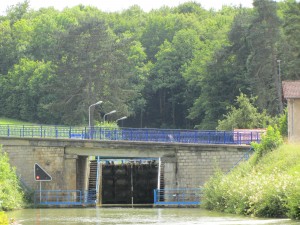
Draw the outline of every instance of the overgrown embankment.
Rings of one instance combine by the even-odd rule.
[[[19,184],[19,181],[16,174],[14,169],[10,167],[9,160],[7,154],[3,153],[0,145],[0,224],[8,224],[8,220],[6,215],[1,211],[13,210],[11,209],[21,208],[24,204],[24,196]]]
[[[218,172],[206,183],[204,193],[203,206],[208,209],[231,213],[249,215],[261,217],[289,217],[295,219],[300,219],[300,145],[286,145],[276,146],[281,143],[281,139],[278,135],[277,131],[270,127],[261,144],[254,146],[256,150],[249,161],[242,163],[228,174]]]

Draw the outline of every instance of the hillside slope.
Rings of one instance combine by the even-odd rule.
[[[242,163],[228,174],[223,174],[218,171],[210,181],[206,183],[204,192],[203,206],[208,209],[231,213],[249,215],[263,217],[289,217],[295,219],[300,219],[300,145],[284,145],[270,152],[265,155],[257,161],[257,152],[252,156],[249,161]]]

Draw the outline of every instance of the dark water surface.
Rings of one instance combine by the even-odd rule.
[[[156,224],[173,225],[191,225],[195,224],[212,225],[282,225],[300,225],[300,222],[293,221],[288,219],[269,219],[253,218],[217,213],[195,208],[74,208],[70,209],[60,208],[56,209],[26,209],[8,212],[8,216],[15,219],[15,224],[26,225],[57,225],[61,224],[80,225],[129,225],[133,224],[148,225]]]

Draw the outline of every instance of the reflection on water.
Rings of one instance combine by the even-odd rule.
[[[91,225],[105,225],[112,224],[124,225],[135,224],[148,225],[153,224],[176,225],[189,225],[193,224],[214,225],[271,225],[295,225],[300,223],[286,219],[264,219],[252,218],[216,213],[194,208],[112,208],[79,208],[67,209],[61,208],[59,209],[27,209],[10,212],[8,214],[9,217],[13,218],[18,222],[15,224],[26,225],[57,225],[61,224],[80,225],[84,224]]]

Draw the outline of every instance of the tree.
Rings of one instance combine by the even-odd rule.
[[[283,41],[284,44],[282,48],[283,53],[281,57],[283,69],[283,78],[287,79],[294,80],[300,79],[300,40],[299,38],[300,34],[300,2],[296,2],[295,0],[286,1],[284,11],[283,9],[284,17],[283,30],[285,35],[285,39]]]
[[[241,129],[262,128],[266,128],[271,122],[272,124],[272,119],[271,117],[267,115],[266,111],[259,113],[257,108],[255,108],[254,103],[256,99],[257,98],[249,98],[245,95],[242,93],[236,98],[237,107],[232,106],[229,108],[229,112],[225,115],[223,120],[219,120],[218,123],[217,129],[220,130],[233,130],[234,128]]]
[[[59,17],[58,19],[59,12],[52,8],[48,8],[50,9],[45,9],[38,12],[37,15],[32,16],[31,20],[32,26],[32,30],[30,46],[28,48],[28,52],[34,59],[39,60],[50,61],[56,58],[56,52],[53,51],[56,49],[57,39],[57,34],[63,30],[63,27],[59,27]]]
[[[47,105],[52,94],[50,87],[54,74],[54,70],[52,64],[38,61],[34,61],[24,58],[20,60],[19,64],[15,64],[13,68],[8,72],[7,76],[3,78],[0,84],[2,91],[1,95],[3,99],[3,103],[1,113],[4,116],[19,119],[26,121],[43,122],[47,122],[51,121],[51,116],[48,111]]]
[[[10,7],[6,10],[7,16],[10,21],[11,25],[12,25],[16,22],[20,20],[28,13],[29,5],[29,1],[26,0],[22,2]]]
[[[166,40],[156,55],[156,62],[151,72],[149,79],[149,84],[152,88],[152,99],[159,99],[155,103],[150,112],[152,115],[156,115],[156,119],[158,119],[160,124],[174,127],[179,127],[184,126],[187,113],[185,110],[185,99],[187,87],[183,74],[186,68],[193,58],[195,53],[198,49],[200,41],[196,31],[189,29],[184,29],[177,32],[173,39],[172,44]],[[151,111],[155,109],[155,112]]]
[[[146,104],[146,100],[142,93],[145,88],[146,83],[152,64],[146,61],[147,56],[143,47],[141,43],[137,41],[133,41],[133,45],[130,48],[130,52],[128,58],[129,63],[131,68],[130,73],[132,74],[129,79],[130,86],[132,87],[132,96],[129,100],[128,104],[131,110],[132,110],[131,114],[132,122],[133,126],[143,127],[143,121],[145,110]]]
[[[145,26],[144,31],[142,35],[140,40],[142,44],[146,49],[146,53],[149,61],[153,63],[157,60],[155,56],[159,50],[160,46],[167,40],[167,41],[171,42],[176,30],[178,30],[178,24],[175,23],[178,22],[178,18],[176,15],[169,13],[166,15],[161,15],[157,13],[153,12],[148,16],[148,20]]]
[[[102,106],[105,111],[114,109],[123,114],[128,115],[128,107],[126,103],[130,97],[128,85],[129,68],[128,61],[128,56],[126,53],[131,45],[131,40],[126,38],[120,40],[110,32],[104,20],[88,14],[80,20],[78,25],[72,26],[67,33],[62,33],[56,50],[59,54],[55,62],[57,66],[57,76],[53,88],[55,91],[55,99],[52,104],[51,111],[60,117],[62,122],[66,124],[84,124],[87,120],[87,109],[90,105],[99,100],[106,102]]]
[[[185,77],[189,82],[189,89],[193,90],[194,96],[192,97],[193,101],[189,110],[188,118],[196,123],[196,127],[200,129],[215,129],[217,122],[226,112],[227,107],[233,103],[240,90],[245,91],[248,81],[245,70],[245,62],[248,55],[248,48],[245,44],[245,30],[247,31],[249,23],[249,11],[241,9],[231,10],[226,8],[222,10],[228,14],[225,15],[229,22],[223,22],[224,18],[220,15],[214,20],[210,18],[210,23],[211,27],[207,27],[206,35],[211,34],[212,38],[202,39],[200,50],[196,55],[192,63],[187,69],[185,73]],[[227,30],[231,20],[237,11],[238,13],[234,18],[229,35],[227,35]],[[219,28],[220,24],[224,24],[221,31]],[[219,36],[213,37],[215,32]],[[228,43],[227,38],[230,42]]]
[[[9,20],[5,20],[1,22],[0,23],[0,31],[1,29],[0,36],[0,75],[6,75],[8,71],[18,60],[17,61],[16,43],[13,37],[13,30],[11,29],[10,22]]]
[[[252,94],[258,97],[257,102],[259,109],[266,109],[269,114],[274,115],[283,112],[280,104],[281,100],[279,97],[280,87],[280,83],[277,72],[277,49],[276,45],[279,38],[279,30],[280,22],[277,13],[277,7],[276,2],[269,0],[256,0],[253,2],[254,8],[254,16],[251,24],[249,28],[249,32],[248,39],[251,52],[247,61],[247,69],[252,82],[251,87]]]

